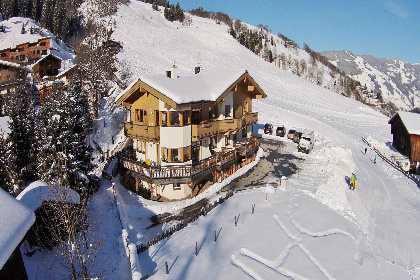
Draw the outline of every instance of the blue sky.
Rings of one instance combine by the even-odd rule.
[[[420,63],[420,0],[368,0],[336,1],[325,0],[321,1],[243,0],[180,0],[170,1],[171,5],[179,2],[184,11],[200,7],[208,11],[220,11],[226,13],[233,19],[239,19],[244,22],[254,25],[262,24],[268,26],[274,34],[281,33],[296,42],[301,48],[305,42],[315,51],[336,50],[347,50],[360,55],[366,54],[382,58],[395,58],[412,63]]]

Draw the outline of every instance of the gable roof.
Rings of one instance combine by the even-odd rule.
[[[32,67],[33,67],[42,61],[50,57],[52,57],[60,61],[62,61],[62,59],[55,55],[50,53],[50,54],[47,55],[41,58],[32,65]]]
[[[33,211],[16,199],[2,189],[0,189],[0,239],[0,270],[4,265],[25,236],[27,232],[35,221],[35,215]]]
[[[177,105],[204,101],[218,101],[224,97],[228,92],[232,90],[239,81],[243,79],[248,83],[254,86],[256,92],[263,97],[267,97],[265,93],[253,79],[246,70],[220,70],[222,71],[203,72],[198,74],[184,75],[174,79],[169,78],[165,75],[150,75],[140,76],[138,80],[129,85],[125,91],[120,96],[117,101],[117,105],[121,105],[124,101],[128,100],[136,91],[142,88],[149,92],[172,107],[176,107]]]
[[[420,135],[420,114],[402,111],[398,111],[400,112],[395,113],[388,122],[388,124],[390,124],[399,116],[404,126],[409,134]]]
[[[20,201],[34,211],[41,207],[44,201],[55,202],[64,202],[74,204],[80,204],[80,197],[78,193],[70,188],[65,188],[58,186],[51,186],[45,182],[39,181],[35,181],[27,187],[18,195],[16,199]]]

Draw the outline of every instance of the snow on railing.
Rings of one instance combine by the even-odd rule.
[[[410,179],[418,185],[419,188],[420,186],[420,180],[408,172],[404,170],[398,165],[379,152],[375,147],[372,147],[373,151],[382,159],[387,163],[393,167],[397,170],[404,174],[406,177]],[[371,145],[366,139],[362,137],[362,141],[366,143],[370,148],[371,146]]]

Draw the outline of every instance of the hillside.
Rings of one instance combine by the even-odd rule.
[[[141,275],[154,279],[299,279],[417,279],[420,275],[420,244],[416,241],[420,227],[420,197],[417,186],[403,175],[381,160],[373,164],[374,153],[370,148],[365,156],[362,137],[368,139],[372,145],[389,157],[395,153],[389,144],[392,139],[387,117],[368,106],[327,89],[328,83],[333,87],[333,80],[328,71],[322,72],[324,84],[320,86],[291,73],[291,68],[284,70],[276,64],[267,62],[237,42],[229,33],[228,27],[213,20],[191,16],[191,25],[185,26],[178,22],[164,20],[163,11],[153,11],[151,4],[133,1],[126,5],[121,5],[116,15],[101,20],[112,23],[112,39],[122,44],[122,50],[118,54],[118,77],[128,84],[144,74],[162,74],[175,62],[180,74],[194,73],[194,67],[200,64],[203,71],[222,69],[246,69],[266,93],[268,98],[254,101],[251,108],[259,113],[259,123],[254,126],[254,133],[261,136],[264,123],[283,124],[286,128],[299,127],[315,130],[315,149],[309,154],[298,153],[295,144],[283,138],[263,137],[281,144],[276,153],[290,156],[285,165],[297,165],[297,171],[288,178],[287,190],[275,189],[282,175],[277,172],[270,172],[262,179],[251,181],[252,188],[237,193],[226,202],[180,231],[139,254]],[[98,234],[105,238],[99,268],[118,269],[106,279],[129,279],[130,270],[122,243],[121,224],[126,229],[131,243],[145,242],[174,224],[164,224],[153,227],[149,217],[157,214],[174,213],[202,198],[213,200],[216,192],[246,170],[241,170],[234,176],[214,186],[195,199],[176,203],[160,203],[144,200],[120,186],[119,178],[114,178],[116,195],[110,181],[103,179],[98,193],[94,194],[90,203],[92,214],[100,222]],[[122,135],[123,109],[114,105],[123,88],[114,87],[102,101],[98,124],[99,144],[110,150],[126,139]],[[31,257],[23,256],[30,279],[47,279],[48,275],[41,268],[44,263],[53,263],[44,252],[37,252]],[[268,145],[257,154],[261,162],[275,154]],[[349,191],[349,178],[353,171],[358,177],[358,189]],[[289,52],[297,58],[310,60],[309,55],[300,50]],[[238,227],[233,226],[233,217],[239,217]],[[250,214],[251,205],[256,205],[256,214]],[[194,255],[196,241],[199,247],[198,257]],[[217,243],[213,242],[214,230],[218,232]],[[169,275],[165,275],[165,261],[169,266]]]
[[[269,96],[253,103],[253,110],[259,111],[259,124],[255,126],[255,133],[261,135],[261,127],[266,122],[313,129],[316,135],[315,149],[309,156],[297,153],[293,144],[284,140],[283,153],[290,153],[299,159],[293,161],[300,169],[289,178],[289,190],[273,194],[267,184],[279,181],[279,175],[274,173],[253,184],[258,188],[234,196],[227,203],[183,230],[139,255],[142,274],[158,279],[165,276],[165,260],[171,266],[170,275],[175,278],[194,279],[211,276],[219,279],[246,278],[264,279],[294,277],[300,279],[367,279],[377,277],[384,279],[410,279],[419,275],[420,254],[415,235],[420,229],[419,196],[417,186],[382,161],[374,164],[371,150],[364,156],[362,137],[368,138],[380,151],[390,156],[394,152],[390,147],[391,136],[387,117],[367,106],[323,88],[263,60],[241,45],[229,35],[227,26],[208,19],[193,17],[191,26],[184,26],[180,23],[165,21],[162,12],[153,11],[151,5],[133,1],[129,5],[120,7],[116,16],[113,39],[122,43],[123,49],[117,56],[121,64],[120,69],[125,69],[132,81],[142,74],[163,74],[175,61],[180,73],[193,73],[194,67],[200,63],[204,71],[219,69],[246,69]],[[123,224],[127,225],[131,242],[143,242],[170,225],[163,225],[150,231],[146,229],[151,224],[146,217],[168,211],[175,212],[186,203],[153,203],[134,196],[120,187],[124,207]],[[358,191],[349,191],[347,181],[352,172],[358,173],[359,181]],[[251,222],[247,209],[255,202],[260,210],[258,221]],[[218,228],[221,233],[220,246],[212,247],[212,232]],[[241,214],[241,230],[232,228],[231,221],[236,214]],[[201,245],[200,254],[196,259],[193,255],[195,240]],[[269,203],[263,200],[265,190],[271,194]],[[210,189],[204,196],[210,196],[215,191]]]
[[[347,51],[330,51],[320,53],[328,58],[333,64],[356,80],[360,82],[362,86],[366,86],[368,91],[372,91],[377,94],[381,94],[384,102],[390,102],[394,104],[397,110],[410,110],[420,106],[420,64],[412,64],[395,59],[383,58],[377,58],[367,55],[356,55]]]

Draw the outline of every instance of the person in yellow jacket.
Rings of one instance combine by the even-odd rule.
[[[356,188],[357,178],[355,174],[353,172],[352,175],[350,179],[350,182],[353,188],[354,191]]]

